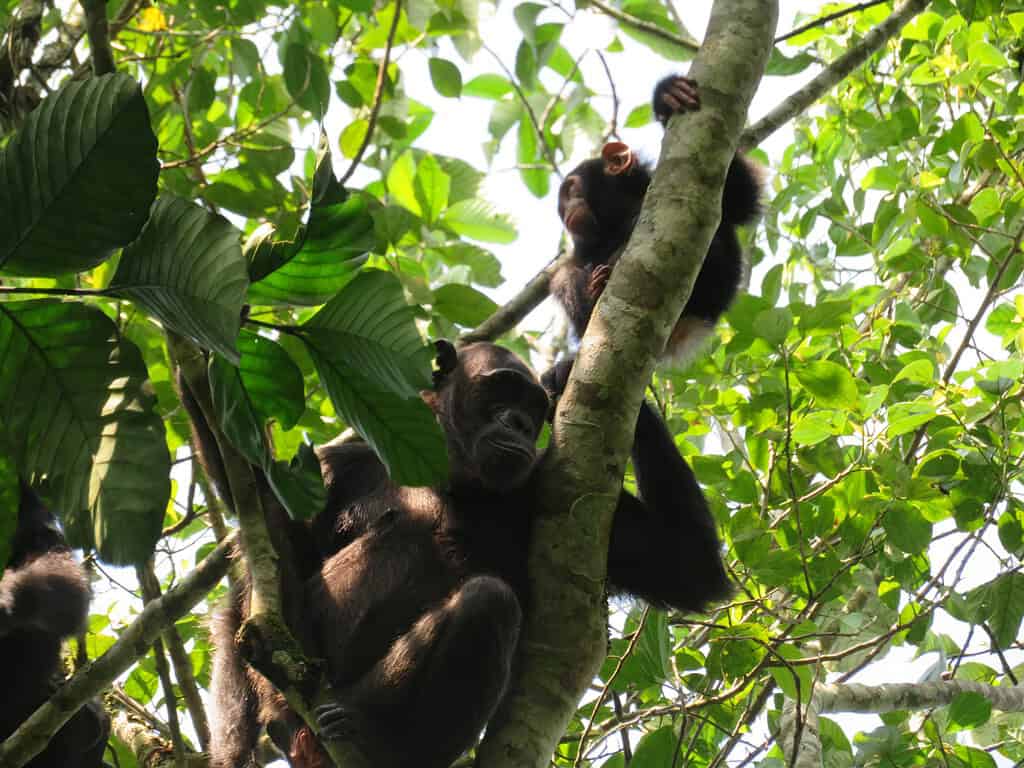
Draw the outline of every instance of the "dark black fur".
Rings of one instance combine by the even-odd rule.
[[[632,232],[654,169],[630,155],[627,171],[616,165],[622,151],[629,152],[625,145],[607,145],[602,157],[585,161],[570,173],[559,190],[559,215],[573,239],[573,258],[553,278],[551,290],[568,314],[575,334],[581,338],[610,272]],[[752,222],[760,210],[761,183],[758,168],[742,155],[736,155],[728,171],[722,197],[722,217],[690,297],[667,344],[666,356],[687,358],[709,332],[734,299],[743,274],[743,256],[735,227]],[[699,108],[695,82],[674,76],[661,80],[654,90],[653,105],[656,116],[663,124],[678,111]],[[678,96],[681,85],[693,95],[690,100]]]
[[[0,739],[4,740],[56,690],[63,676],[60,664],[61,641],[84,628],[87,619],[90,593],[85,575],[70,553],[52,515],[28,486],[23,484],[11,557],[0,581]],[[26,768],[100,768],[110,727],[109,718],[97,701],[84,706],[58,731],[45,750],[28,763]]]
[[[510,351],[483,342],[460,349],[455,369],[438,377],[437,389],[426,396],[447,434],[451,471],[448,483],[437,489],[393,486],[373,451],[358,441],[321,451],[331,502],[314,524],[325,560],[306,586],[302,615],[308,619],[313,653],[325,659],[337,703],[320,711],[326,734],[358,742],[376,766],[444,768],[472,745],[500,701],[507,683],[528,598],[527,555],[533,515],[538,507],[533,473],[537,460],[535,444],[548,409],[548,397],[531,370]],[[713,523],[700,489],[657,414],[645,408],[638,422],[635,461],[641,500],[623,491],[615,519],[608,562],[610,586],[664,606],[693,611],[729,591]],[[232,723],[253,722],[252,686],[233,647],[221,638],[218,642],[218,699],[235,705]],[[256,733],[235,730],[212,764],[216,768],[243,765]],[[236,606],[229,624],[232,635],[243,615]],[[322,764],[292,757],[295,768]],[[564,381],[564,374],[551,380],[557,390]]]

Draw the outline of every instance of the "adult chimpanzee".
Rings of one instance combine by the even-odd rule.
[[[306,585],[304,612],[311,626],[301,628],[313,641],[312,651],[325,659],[336,702],[320,711],[320,722],[327,736],[355,741],[378,766],[442,768],[473,744],[505,692],[528,594],[527,555],[532,519],[538,503],[534,472],[538,460],[535,444],[550,404],[546,393],[531,370],[513,353],[488,343],[471,344],[458,352],[442,341],[435,389],[424,395],[446,433],[451,476],[438,488],[399,487],[391,483],[374,453],[360,442],[339,446],[322,455],[332,501],[315,523],[326,548],[323,566]],[[728,591],[713,522],[700,488],[658,416],[646,407],[638,419],[633,457],[641,499],[622,492],[615,516],[608,559],[610,588],[683,610],[697,610]],[[245,746],[222,751],[232,759],[214,765],[243,765]],[[230,735],[238,745],[253,744],[253,735],[236,731]],[[224,698],[237,701],[252,692],[247,688],[226,691]],[[235,654],[234,645],[220,643],[218,654]]]
[[[22,482],[17,524],[10,559],[0,581],[0,678],[4,692],[0,699],[0,742],[15,731],[18,725],[54,693],[59,683],[61,641],[83,629],[87,618],[90,593],[85,575],[70,553],[51,513],[27,484]],[[110,726],[109,719],[98,702],[90,702],[81,708],[58,732],[43,751],[27,764],[27,768],[100,768]]]
[[[583,162],[569,174],[559,189],[558,211],[573,241],[572,260],[556,273],[550,289],[568,314],[576,336],[582,337],[595,305],[635,225],[653,171],[650,165],[639,161],[629,147],[619,141],[605,145],[600,157]],[[688,301],[666,346],[666,355],[682,362],[691,358],[735,296],[743,273],[743,257],[735,227],[751,222],[758,213],[761,182],[757,167],[740,154],[736,156],[729,167],[722,198],[722,216]],[[658,120],[665,124],[674,113],[700,108],[696,82],[679,75],[660,80],[654,91],[653,108]]]

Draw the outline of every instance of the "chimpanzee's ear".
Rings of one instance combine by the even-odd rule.
[[[436,368],[433,372],[433,381],[435,390],[439,388],[447,375],[454,371],[457,366],[458,360],[456,349],[448,340],[436,340],[434,344],[436,352],[435,362]]]

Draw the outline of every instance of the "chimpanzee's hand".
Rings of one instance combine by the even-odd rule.
[[[653,110],[658,121],[665,125],[673,114],[686,111],[697,111],[700,107],[700,101],[697,83],[693,79],[680,75],[673,75],[660,80],[655,88],[652,101]]]

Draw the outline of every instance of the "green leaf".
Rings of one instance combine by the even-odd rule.
[[[446,441],[432,413],[418,394],[430,386],[431,350],[423,344],[413,321],[414,310],[405,303],[401,285],[393,274],[373,269],[361,274],[299,330],[337,411],[366,439],[387,466],[394,482],[403,485],[430,485],[447,475]]]
[[[755,326],[759,329],[761,337],[769,344],[776,346],[782,344],[793,325],[793,318],[789,308],[775,308],[758,313],[755,319]]]
[[[314,202],[311,207],[309,222],[301,233],[293,256],[275,271],[250,286],[249,295],[253,303],[315,305],[324,303],[349,282],[362,266],[368,252],[375,244],[373,219],[363,198],[354,195],[341,202]]]
[[[507,215],[498,213],[489,203],[479,199],[471,199],[452,204],[442,216],[442,223],[458,234],[480,241],[507,244],[513,242],[517,236],[516,229]]]
[[[265,469],[272,490],[293,519],[308,519],[324,507],[326,496],[318,462],[310,446],[303,444],[290,464],[274,460],[264,430],[264,417],[247,387],[245,375],[218,355],[210,359],[209,374],[212,399],[224,436],[249,461]]]
[[[24,125],[0,156],[0,209],[3,213],[3,224],[0,228],[0,269],[13,274],[52,275],[88,270],[108,258],[114,250],[134,240],[145,222],[156,193],[159,164],[156,157],[157,145],[141,89],[133,79],[120,73],[69,83],[47,98],[25,121]]]
[[[887,429],[887,434],[890,438],[910,432],[927,423],[936,417],[935,407],[929,400],[918,400],[908,403],[896,403],[889,410],[889,423]]]
[[[301,443],[295,457],[288,463],[276,460],[267,468],[269,484],[292,518],[297,520],[310,519],[323,509],[327,500],[327,495],[322,478],[320,464],[312,447],[306,443]]]
[[[284,61],[284,79],[289,93],[299,106],[306,110],[318,119],[322,119],[330,103],[331,89],[327,70],[322,60],[306,47],[297,43],[291,43],[286,49]]]
[[[432,155],[425,155],[418,164],[414,185],[414,191],[425,221],[431,225],[437,220],[448,204],[451,180]]]
[[[957,694],[949,706],[948,712],[951,723],[962,729],[972,729],[980,726],[987,722],[991,716],[992,704],[986,697],[976,692],[967,691]]]
[[[808,414],[799,419],[793,429],[793,438],[796,443],[803,445],[815,445],[830,437],[841,433],[845,423],[843,416],[835,411],[817,411]]]
[[[240,233],[225,219],[181,199],[167,196],[158,200],[140,237],[125,250],[110,285],[111,293],[132,300],[161,321],[164,325],[235,362],[239,359],[235,341],[239,330],[248,281],[247,265],[239,243]]]
[[[861,186],[862,189],[875,189],[887,191],[894,191],[898,189],[902,186],[903,180],[901,175],[891,168],[887,166],[879,166],[869,170],[862,181]]]
[[[462,75],[457,66],[447,59],[436,57],[431,57],[428,62],[430,77],[435,89],[440,95],[451,98],[456,98],[461,95],[463,86]]]
[[[988,584],[978,589],[985,590],[983,599],[989,616],[989,621],[994,637],[1000,648],[1009,649],[1018,638],[1018,633],[1024,613],[1024,573],[1010,572],[1001,575]]]
[[[417,216],[422,218],[424,214],[416,194],[415,182],[416,172],[416,164],[411,151],[406,151],[395,160],[388,172],[386,182],[389,195],[393,200],[413,213]]]
[[[931,542],[932,532],[932,525],[913,505],[900,501],[895,501],[887,510],[881,521],[891,543],[907,554],[917,554],[926,551]]]
[[[465,327],[473,327],[480,324],[489,317],[497,310],[498,306],[493,300],[467,285],[457,284],[447,284],[434,291],[434,299],[433,306],[436,311],[454,322]]]
[[[826,360],[817,360],[797,368],[795,373],[802,386],[813,395],[815,399],[826,406],[851,408],[858,402],[858,390],[852,375],[847,368]]]
[[[0,442],[10,446],[21,473],[30,477],[48,475],[50,499],[65,523],[65,532],[73,547],[95,547],[103,559],[114,564],[140,563],[149,557],[159,536],[170,491],[170,460],[165,441],[164,424],[155,409],[155,401],[139,349],[121,336],[115,324],[100,310],[77,303],[42,300],[0,303]]]
[[[263,420],[276,418],[283,430],[288,430],[295,426],[305,409],[304,383],[301,371],[282,346],[269,338],[244,330],[238,337],[238,345],[241,356],[239,370],[242,381],[256,411]]]
[[[294,245],[282,248],[275,242],[268,253],[257,244],[251,271],[273,269],[249,288],[249,295],[254,303],[311,305],[324,303],[344,287],[366,259],[367,253],[375,246],[374,222],[365,200],[360,197],[348,197],[347,191],[335,177],[331,161],[331,146],[326,134],[321,130],[313,173],[312,201],[309,208],[309,220],[299,232]]]
[[[270,459],[269,447],[266,441],[262,420],[251,402],[238,369],[219,355],[213,355],[209,362],[209,378],[212,401],[222,432],[229,442],[250,462],[261,467],[267,466]]]
[[[468,96],[498,100],[514,91],[511,84],[505,77],[491,73],[486,73],[473,78],[462,89],[463,94]]]
[[[630,764],[630,768],[663,768],[672,765],[678,742],[678,738],[674,726],[664,726],[643,736],[637,746]]]

